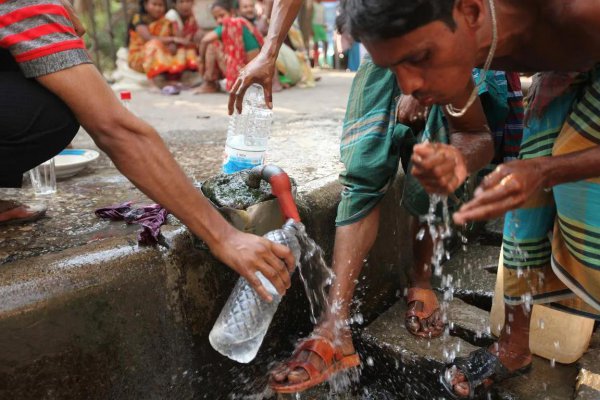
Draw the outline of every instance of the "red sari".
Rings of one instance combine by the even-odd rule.
[[[245,26],[255,37],[260,46],[264,44],[264,39],[258,30],[254,25],[244,18],[225,18],[222,22],[223,28],[221,38],[223,45],[223,50],[226,54],[227,60],[225,75],[227,83],[227,91],[231,90],[238,76],[241,69],[246,65],[248,61],[243,39],[243,27]]]

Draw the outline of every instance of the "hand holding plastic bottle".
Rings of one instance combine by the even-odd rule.
[[[273,285],[280,295],[284,295],[291,284],[289,271],[294,269],[294,258],[289,248],[283,245],[272,242],[264,238],[234,230],[226,239],[211,247],[212,253],[223,262],[228,265],[246,279],[257,293],[265,300],[269,302],[273,300],[267,289],[261,283],[255,272],[261,272]]]
[[[272,99],[272,84],[275,68],[275,59],[261,52],[240,71],[238,78],[231,90],[229,97],[228,109],[230,116],[234,111],[234,107],[240,114],[242,111],[242,104],[246,90],[253,84],[260,84],[264,89],[264,96],[266,105],[270,108],[273,108]]]

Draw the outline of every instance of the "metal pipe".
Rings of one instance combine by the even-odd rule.
[[[292,194],[292,189],[289,177],[280,167],[273,165],[262,165],[254,168],[249,172],[246,182],[249,187],[258,188],[260,184],[261,179],[267,181],[271,186],[271,191],[274,196],[278,198],[279,205],[283,214],[286,219],[292,219],[300,223],[300,216]]]

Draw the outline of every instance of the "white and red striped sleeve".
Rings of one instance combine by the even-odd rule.
[[[81,64],[91,62],[82,39],[77,36],[68,15],[67,11],[58,0],[0,0],[0,47],[8,49],[27,78],[38,77],[69,68]]]

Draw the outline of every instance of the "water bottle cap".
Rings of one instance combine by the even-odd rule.
[[[123,100],[131,100],[132,96],[130,91],[121,91],[120,94],[120,99]]]

